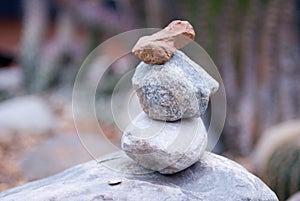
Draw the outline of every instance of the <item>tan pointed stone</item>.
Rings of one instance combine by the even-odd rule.
[[[195,34],[194,30],[192,26],[189,22],[185,21],[175,20],[166,27],[160,31],[149,36],[141,37],[133,48],[132,52],[136,56],[143,61],[148,64],[163,64],[169,60],[176,50],[181,48],[185,46],[193,40],[194,40]]]

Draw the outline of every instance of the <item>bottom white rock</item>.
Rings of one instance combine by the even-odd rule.
[[[128,156],[137,162],[137,163],[145,168],[157,171],[163,174],[173,174],[189,167],[199,160],[205,151],[207,144],[207,133],[201,118],[183,119],[181,121],[171,122],[164,122],[151,119],[144,113],[142,113],[137,116],[125,130],[123,134],[121,144],[122,148]]]

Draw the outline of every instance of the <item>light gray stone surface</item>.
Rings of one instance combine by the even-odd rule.
[[[143,111],[137,116],[125,130],[122,137],[121,145],[126,154],[133,159],[139,164],[145,168],[157,171],[164,174],[170,174],[175,173],[187,168],[199,160],[203,154],[207,146],[207,132],[201,118],[185,119],[174,122],[164,122],[150,119]]]
[[[22,75],[21,68],[17,67],[13,67],[9,68],[6,68],[0,69],[0,91],[3,90],[5,90],[10,91],[10,90],[14,91],[21,88],[22,82]]]
[[[90,155],[88,153],[84,148],[76,134],[71,134],[67,136],[56,136],[32,148],[30,151],[26,152],[21,156],[20,169],[23,177],[29,180],[34,180],[44,178],[53,175],[73,166],[87,161],[91,159]],[[97,157],[110,153],[115,150],[101,135],[84,134],[80,134],[80,137],[85,146],[89,148],[89,151]]]
[[[36,96],[22,96],[24,97],[19,97],[5,101],[0,104],[0,128],[10,130],[27,130],[39,132],[43,132],[47,131],[51,129],[55,126],[54,117],[51,109],[44,100]]]
[[[133,86],[136,91],[143,109],[151,118],[160,120],[173,121],[183,118],[187,118],[198,117],[203,114],[207,108],[209,100],[209,96],[218,90],[218,83],[198,65],[190,59],[181,51],[177,50],[170,60],[162,65],[153,65],[142,62],[137,66],[136,71],[132,79]]]
[[[176,174],[165,176],[156,172],[152,172],[143,174],[142,168],[122,152],[117,152],[113,154],[99,159],[102,163],[98,164],[94,161],[76,166],[52,177],[33,182],[0,193],[0,201],[17,201],[21,200],[40,201],[49,200],[53,201],[112,200],[148,201],[157,200],[166,200],[170,201],[187,200],[194,200],[217,201],[223,200],[230,201],[250,200],[257,201],[274,201],[278,200],[275,194],[260,180],[238,164],[223,157],[210,153],[205,153],[203,160],[195,164],[189,168]],[[115,185],[108,185],[111,180],[122,182]]]

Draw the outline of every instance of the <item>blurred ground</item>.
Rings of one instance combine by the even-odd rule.
[[[47,103],[54,118],[50,127],[45,129],[39,130],[31,124],[32,129],[29,125],[28,129],[18,129],[18,125],[23,127],[17,123],[19,118],[15,117],[14,129],[4,129],[6,124],[2,121],[0,132],[0,191],[25,183],[29,181],[38,179],[55,174],[74,165],[93,159],[86,151],[80,142],[74,124],[70,107],[70,102],[59,101],[59,98],[48,96],[36,97]],[[81,134],[82,141],[92,152],[95,157],[112,152],[111,148],[107,146],[107,142],[101,136],[94,134]],[[100,123],[107,138],[113,143],[117,145],[119,144],[120,133],[113,125]],[[39,114],[40,119],[44,118],[35,109],[28,118],[33,118]],[[81,126],[91,129],[91,123],[82,121]],[[23,101],[27,99],[31,101],[32,97],[25,97]],[[14,110],[17,105],[12,105]],[[13,119],[13,114],[8,118]],[[3,107],[0,111],[3,115]],[[38,119],[33,121],[38,123]],[[37,131],[32,131],[33,129]]]

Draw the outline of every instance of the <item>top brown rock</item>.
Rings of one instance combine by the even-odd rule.
[[[175,20],[166,27],[160,31],[156,33],[149,36],[145,36],[140,38],[132,50],[133,54],[143,61],[148,64],[163,64],[169,60],[171,56],[175,53],[176,50],[181,48],[185,46],[193,40],[194,40],[195,34],[194,30],[191,24],[187,21]]]

